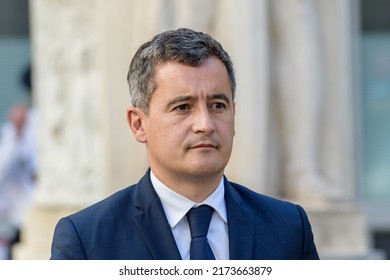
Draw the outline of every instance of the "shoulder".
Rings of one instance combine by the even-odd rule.
[[[111,195],[106,198],[83,209],[67,217],[82,227],[83,227],[85,221],[88,221],[88,225],[98,225],[101,223],[115,224],[126,220],[133,217],[138,214],[141,213],[143,208],[147,208],[149,203],[155,199],[156,195],[150,181],[149,170],[136,184],[127,187]]]
[[[122,213],[131,214],[133,211],[134,205],[133,201],[134,193],[137,187],[136,185],[132,185],[121,190],[111,195],[106,198],[91,205],[87,206],[81,210],[72,214],[67,217],[74,223],[76,227],[83,227],[87,221],[89,226],[93,225],[97,227],[99,223],[111,222],[115,222],[116,219],[120,219],[123,215],[119,215]]]
[[[283,207],[290,207],[294,206],[295,207],[293,203],[288,201],[277,198],[272,197],[256,192],[249,188],[245,186],[229,181],[226,187],[228,192],[230,187],[230,189],[231,195],[236,196],[236,199],[240,199],[243,201],[242,202],[256,205],[263,204],[267,206],[278,205],[276,206]]]
[[[232,182],[228,181],[228,184],[226,184],[226,191],[233,199],[237,203],[241,206],[258,215],[260,214],[262,218],[279,219],[281,218],[286,219],[294,218],[292,219],[307,219],[306,214],[304,210],[301,206],[296,204],[292,202],[258,193],[252,190],[245,186]]]
[[[248,188],[232,182],[228,182],[225,187],[227,207],[235,212],[230,216],[237,216],[245,214],[245,222],[251,221],[255,228],[255,238],[258,244],[254,251],[254,258],[264,258],[264,255],[271,259],[318,259],[318,254],[315,246],[310,223],[305,211],[300,205],[254,192]]]
[[[12,139],[13,142],[15,137],[16,137],[16,133],[14,125],[9,121],[7,121],[7,122],[1,125],[0,130],[0,141],[1,139],[5,140]]]
[[[116,193],[101,201],[87,207],[77,212],[59,220],[55,228],[52,242],[51,259],[67,259],[110,258],[102,254],[107,253],[106,247],[112,245],[112,239],[123,240],[123,230],[117,230],[120,225],[125,225],[129,223],[129,215],[133,215],[132,208],[129,204],[131,204],[131,198],[134,191],[132,187],[128,187]]]

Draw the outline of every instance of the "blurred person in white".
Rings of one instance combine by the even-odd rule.
[[[10,108],[7,121],[0,127],[0,259],[12,259],[11,249],[13,244],[19,241],[19,231],[23,224],[26,212],[29,206],[32,196],[36,180],[37,162],[36,135],[36,117],[35,110],[27,104],[19,103]],[[31,94],[31,69],[29,65],[22,75],[22,81],[29,95]]]

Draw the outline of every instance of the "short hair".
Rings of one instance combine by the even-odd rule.
[[[185,28],[167,31],[157,35],[151,40],[141,45],[135,54],[130,64],[127,76],[132,105],[139,108],[146,113],[149,114],[149,103],[153,93],[156,88],[156,83],[154,79],[155,71],[156,67],[162,63],[172,61],[195,67],[201,66],[204,61],[213,56],[221,60],[226,68],[230,82],[233,98],[235,97],[236,84],[233,64],[227,52],[223,49],[222,45],[209,35],[204,33]]]

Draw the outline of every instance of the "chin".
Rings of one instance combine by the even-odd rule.
[[[191,171],[190,171],[192,175],[201,178],[205,178],[214,176],[219,175],[222,173],[223,173],[224,169],[225,166],[220,165],[220,162],[217,166],[217,164],[205,164],[191,169]]]

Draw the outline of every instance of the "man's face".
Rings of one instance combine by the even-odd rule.
[[[193,67],[173,62],[164,63],[158,66],[155,73],[156,90],[153,94],[149,104],[149,115],[143,114],[143,136],[142,140],[146,145],[150,166],[157,176],[175,176],[191,178],[206,178],[210,176],[221,176],[230,158],[235,131],[234,129],[235,104],[232,98],[232,91],[225,66],[219,59],[211,57],[199,67]]]

